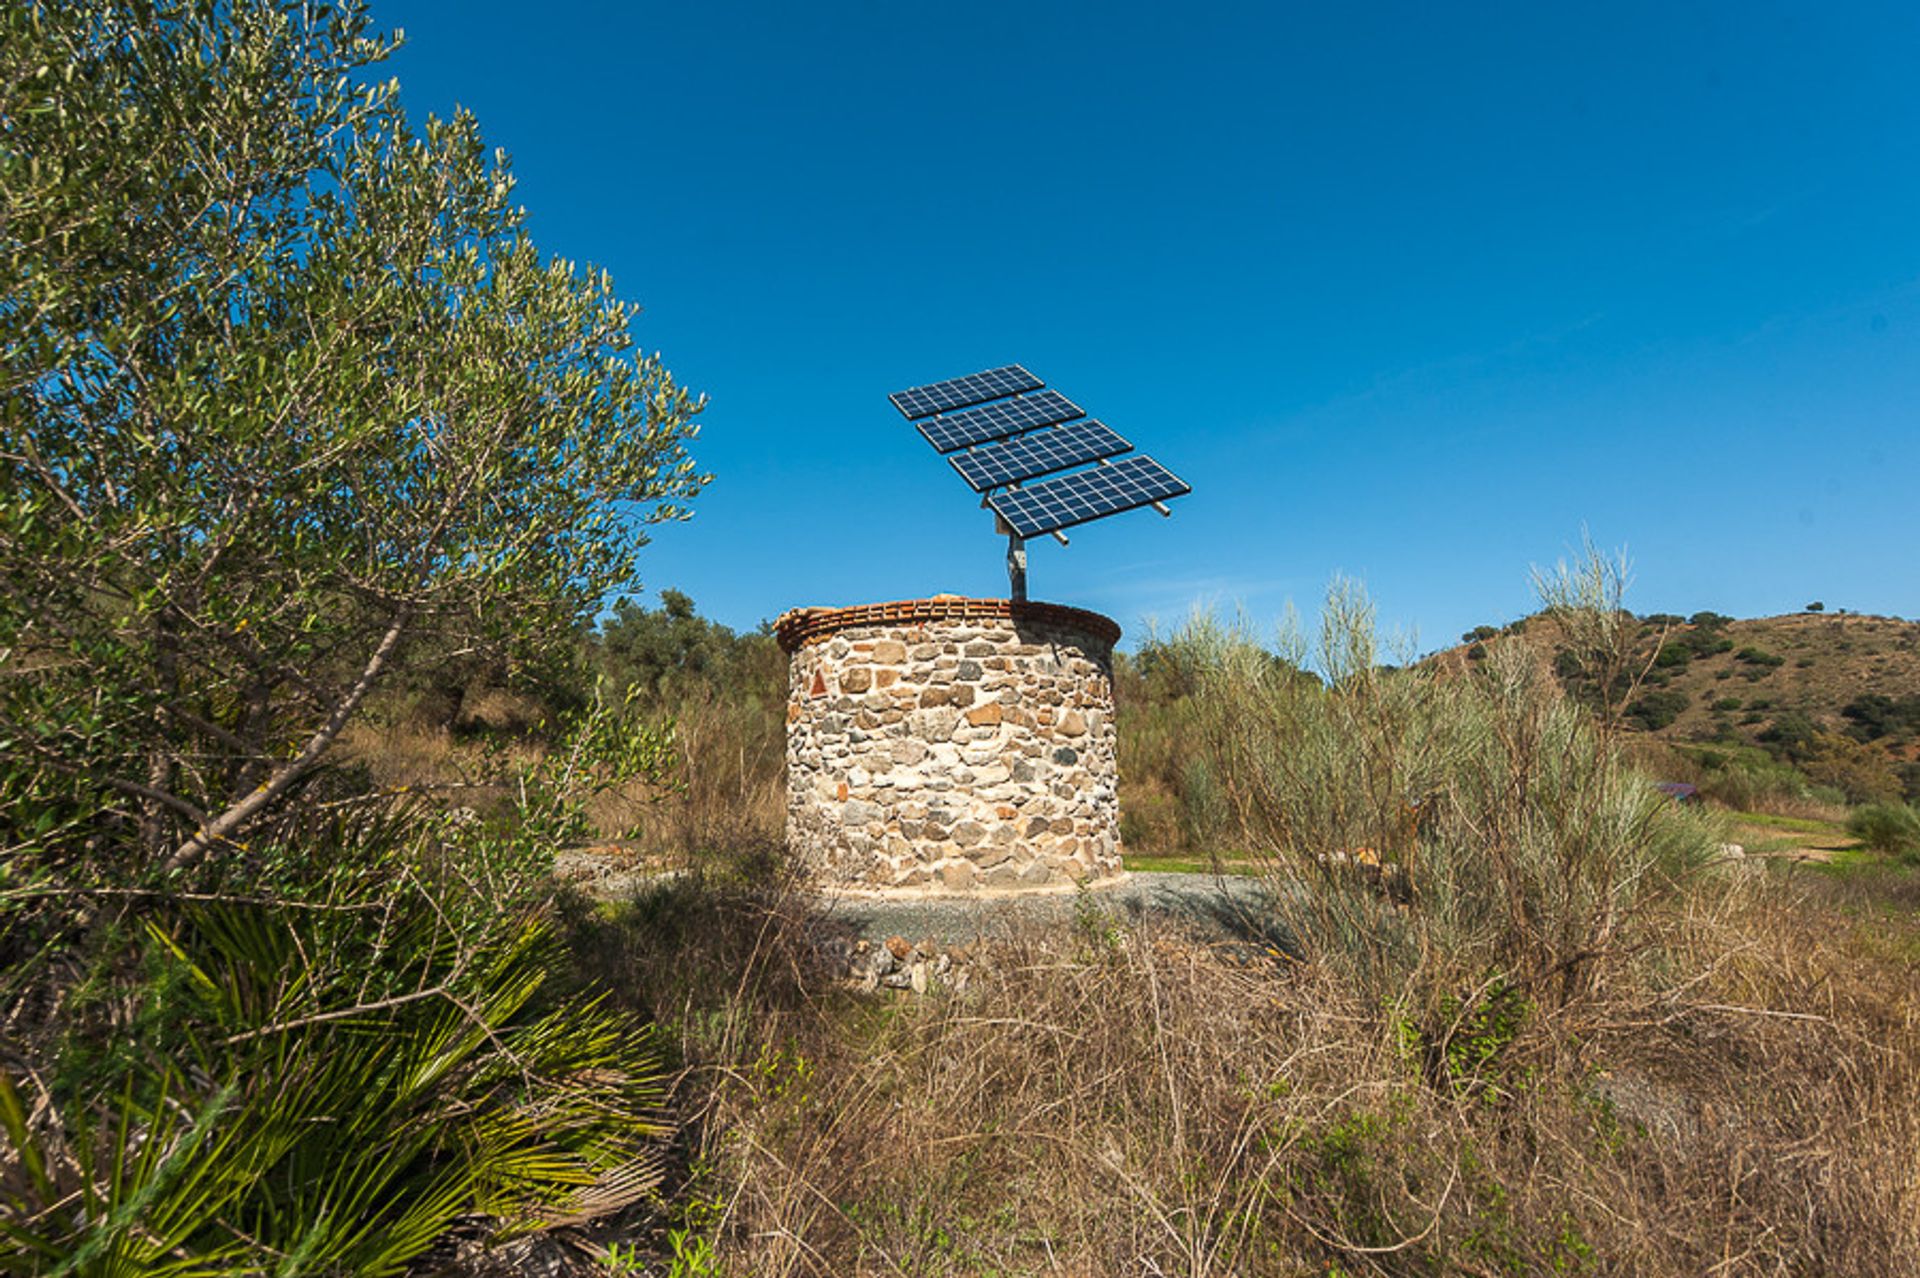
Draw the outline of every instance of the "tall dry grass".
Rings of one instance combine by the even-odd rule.
[[[626,842],[630,850],[662,862],[679,863],[714,851],[777,844],[784,832],[784,705],[767,697],[725,697],[691,685],[624,705],[622,713],[671,731],[675,761],[666,786],[640,780],[598,792],[584,807],[594,839]],[[486,815],[512,803],[502,778],[521,773],[549,754],[552,717],[531,699],[489,692],[469,719],[450,727],[399,707],[350,728],[341,741],[348,766],[364,769],[372,786],[389,791],[406,791]]]
[[[1407,1022],[1327,966],[1234,962],[1176,930],[1112,930],[1096,918],[1075,932],[1008,935],[977,959],[965,993],[862,996],[837,983],[816,955],[820,923],[790,899],[685,887],[589,925],[582,948],[613,988],[651,992],[644,1007],[675,1029],[684,1054],[679,1101],[689,1125],[680,1201],[708,1204],[698,1227],[714,1247],[712,1272],[761,1275],[1772,1274],[1899,1274],[1920,1266],[1920,988],[1910,916],[1901,941],[1876,932],[1828,888],[1761,877],[1719,878],[1661,909],[1660,942],[1578,1010],[1483,1018],[1439,1070]]]
[[[1664,801],[1542,671],[1515,657],[1459,678],[1384,669],[1363,598],[1337,593],[1317,652],[1292,635],[1277,655],[1204,623],[1169,641],[1193,683],[1182,737],[1224,790],[1238,837],[1267,858],[1273,917],[1291,936],[1285,953],[1217,943],[1175,921],[1121,924],[1089,897],[1076,926],[1007,934],[971,957],[967,987],[920,996],[858,993],[830,961],[834,923],[781,887],[684,879],[580,925],[583,960],[674,1032],[683,1054],[678,1101],[687,1122],[678,1201],[657,1241],[719,1273],[761,1275],[1892,1274],[1920,1271],[1920,889],[1910,875],[1866,881],[1795,877],[1717,857],[1713,825]]]
[[[1679,809],[1636,771],[1604,724],[1565,696],[1544,655],[1519,642],[1501,645],[1463,674],[1428,665],[1386,667],[1370,604],[1356,586],[1340,583],[1332,591],[1316,637],[1289,626],[1270,652],[1243,630],[1197,618],[1170,644],[1196,685],[1185,740],[1210,762],[1232,813],[1239,844],[1262,857],[1282,918],[1312,962],[1332,964],[1373,997],[1445,1003],[1466,984],[1557,1004],[1596,993],[1613,959],[1637,943],[1636,925],[1649,906],[1712,856],[1721,838],[1713,820]]]

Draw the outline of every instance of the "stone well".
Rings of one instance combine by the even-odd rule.
[[[1044,603],[938,596],[929,599],[835,609],[805,608],[782,615],[775,631],[790,659],[787,775],[789,844],[805,865],[827,883],[855,889],[955,891],[1062,887],[1114,878],[1121,872],[1111,660],[1120,627],[1100,614]]]

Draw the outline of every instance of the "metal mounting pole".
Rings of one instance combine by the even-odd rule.
[[[995,511],[996,532],[1006,535],[1008,539],[1006,561],[1010,583],[1010,597],[1013,602],[1025,602],[1027,598],[1027,581],[1026,577],[1027,559],[1024,540],[999,513]],[[982,506],[991,508],[983,498]]]

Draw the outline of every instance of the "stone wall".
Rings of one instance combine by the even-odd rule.
[[[1120,628],[1099,614],[1054,605],[943,597],[857,608],[800,610],[783,615],[775,629],[790,658],[787,779],[789,843],[805,864],[828,883],[857,888],[946,891],[1061,887],[1120,875],[1111,656]]]

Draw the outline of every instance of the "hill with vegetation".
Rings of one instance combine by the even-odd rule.
[[[1430,659],[1456,666],[1482,661],[1492,647],[1523,637],[1550,658],[1566,689],[1594,704],[1613,703],[1624,726],[1669,753],[1643,748],[1643,755],[1680,779],[1727,791],[1722,797],[1742,808],[1803,778],[1806,798],[1838,804],[1920,797],[1920,623],[1891,617],[1809,610],[1798,614],[1737,620],[1711,611],[1632,618],[1626,640],[1626,659],[1604,691],[1589,678],[1570,641],[1544,613],[1498,628],[1485,625],[1463,635],[1461,644]]]
[[[1619,606],[1624,570],[1598,553],[1542,582],[1550,619],[1476,636],[1445,665],[1388,666],[1363,592],[1336,582],[1317,633],[1264,642],[1203,617],[1115,663],[1129,848],[1237,860],[1264,880],[1199,931],[1086,892],[1048,926],[1008,915],[956,935],[854,939],[848,902],[823,899],[781,841],[786,663],[772,637],[703,620],[685,594],[603,608],[635,584],[648,525],[681,517],[706,480],[688,453],[700,403],[634,347],[633,314],[604,277],[539,253],[505,165],[466,114],[413,127],[378,67],[394,48],[353,4],[37,2],[0,8],[0,773],[0,1273],[11,1275],[700,1276],[1247,1274],[1896,1274],[1920,1269],[1920,809],[1882,797],[1912,778],[1912,639],[1875,619],[1635,618]],[[1731,804],[1830,830],[1784,808],[1852,801],[1846,862],[1735,853],[1729,816],[1651,784],[1688,767]],[[853,954],[935,952],[903,989],[850,979]],[[581,893],[564,857],[610,845],[644,865]]]

